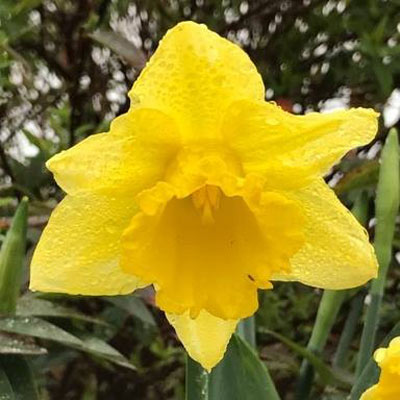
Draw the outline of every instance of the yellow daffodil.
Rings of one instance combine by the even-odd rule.
[[[361,285],[376,275],[377,265],[365,231],[341,203],[320,177],[351,148],[365,144],[373,139],[377,128],[377,112],[361,108],[327,114],[311,113],[304,116],[295,116],[264,100],[264,83],[249,58],[239,47],[196,23],[184,22],[170,30],[130,91],[131,106],[128,112],[113,121],[109,132],[94,135],[70,149],[53,157],[47,164],[58,183],[68,194],[54,212],[41,238],[32,261],[31,288],[35,290],[87,295],[113,295],[130,293],[139,287],[154,284],[157,304],[164,311],[190,355],[209,370],[222,358],[230,337],[240,319],[250,316],[258,309],[257,288],[271,288],[273,280],[296,281],[319,288],[342,289]]]
[[[400,337],[397,337],[392,340],[387,348],[381,348],[376,351],[374,355],[375,360],[381,368],[381,372],[379,382],[370,388],[362,395],[360,400],[400,400],[400,387],[399,383],[400,377]]]

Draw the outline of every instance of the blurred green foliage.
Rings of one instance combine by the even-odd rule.
[[[107,130],[110,120],[128,108],[127,92],[167,29],[186,18],[205,23],[212,29],[243,47],[257,66],[267,87],[267,98],[296,113],[327,108],[334,98],[347,106],[370,106],[381,112],[394,109],[390,95],[400,84],[400,0],[394,0],[221,0],[0,0],[0,243],[4,239],[19,199],[29,196],[28,246],[25,264],[29,265],[30,256],[51,211],[63,195],[46,169],[45,163],[52,155],[97,132]],[[173,331],[159,311],[152,306],[152,293],[146,290],[135,297],[100,299],[60,296],[33,296],[27,292],[27,268],[20,298],[11,328],[6,319],[0,317],[0,353],[26,354],[38,383],[41,399],[183,399],[184,384],[183,353]],[[263,334],[269,329],[302,346],[306,345],[311,333],[321,292],[296,284],[276,284],[274,290],[260,293],[260,309],[256,317],[261,333],[257,336],[259,353],[266,362],[282,398],[290,400],[301,361],[299,354],[276,336]],[[377,139],[366,148],[351,152],[326,177],[349,208],[362,191],[369,205],[368,226],[370,234],[374,234],[373,203],[378,175],[379,148],[389,129],[382,122]],[[378,339],[383,338],[400,319],[399,270],[391,267],[387,281]],[[322,361],[331,365],[353,298],[353,294],[344,303],[328,340]],[[311,399],[344,399],[348,392],[339,385],[326,385],[318,378]],[[359,339],[358,335],[351,342],[345,365],[346,371],[354,372]],[[395,251],[400,250],[400,234],[397,226],[394,241]]]

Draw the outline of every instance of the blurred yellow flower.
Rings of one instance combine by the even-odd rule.
[[[373,139],[377,128],[377,112],[361,108],[327,114],[311,113],[304,116],[295,116],[264,100],[265,91],[261,77],[248,57],[239,47],[196,23],[184,21],[168,32],[129,93],[131,104],[129,111],[112,122],[110,132],[94,135],[70,149],[53,157],[47,164],[58,183],[68,194],[54,212],[41,238],[32,261],[31,289],[35,290],[87,295],[106,295],[125,294],[145,285],[155,285],[157,305],[164,311],[190,355],[210,370],[221,358],[239,319],[252,315],[258,308],[257,288],[271,288],[273,280],[298,281],[315,287],[341,289],[361,285],[376,275],[377,265],[367,234],[320,177],[351,148],[365,144]]]
[[[396,400],[400,399],[400,387],[399,383],[400,377],[400,337],[397,337],[392,340],[387,348],[381,348],[376,351],[374,355],[375,360],[381,368],[381,372],[379,382],[370,388],[362,395],[360,400]]]

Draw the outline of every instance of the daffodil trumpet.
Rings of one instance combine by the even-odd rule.
[[[273,281],[298,281],[311,286],[330,289],[342,289],[361,285],[377,275],[377,263],[366,233],[321,178],[349,149],[369,143],[377,132],[377,112],[360,108],[323,114],[315,113],[299,116],[288,113],[272,102],[266,102],[263,81],[247,55],[236,45],[194,22],[182,22],[168,32],[129,92],[131,103],[129,111],[112,122],[109,132],[94,135],[49,160],[47,166],[67,195],[53,213],[36,249],[31,265],[31,290],[88,295],[109,295],[126,294],[146,285],[155,285],[157,306],[164,311],[190,356],[209,370],[218,363],[239,320],[254,314],[258,306],[257,289],[271,289]]]

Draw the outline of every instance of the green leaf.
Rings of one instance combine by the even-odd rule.
[[[28,209],[28,201],[25,197],[21,202],[15,214],[10,228],[7,233],[6,237],[1,248],[0,257],[0,314],[11,314],[15,313],[17,300],[19,296],[25,252],[26,242],[27,217]]]
[[[103,297],[103,299],[111,303],[117,307],[126,311],[131,315],[152,326],[157,326],[153,316],[141,299],[133,295],[129,295],[127,296],[121,296]]]
[[[376,199],[376,213],[377,223],[374,244],[379,264],[381,269],[385,270],[390,262],[392,254],[392,243],[394,235],[395,225],[395,221],[399,208],[400,198],[399,200],[400,186],[399,163],[399,157],[400,151],[399,147],[398,134],[396,129],[391,129],[385,143],[381,157],[381,163]]]
[[[5,333],[0,333],[0,354],[17,354],[34,355],[47,354],[47,349],[43,348],[36,345],[31,338],[23,337],[15,334]]]
[[[339,370],[335,370],[326,365],[320,358],[306,348],[293,342],[293,341],[278,333],[264,328],[258,330],[261,333],[269,334],[279,340],[308,361],[315,369],[318,373],[321,379],[325,385],[331,385],[346,389],[348,389],[352,386],[353,380],[352,376]]]
[[[26,317],[17,316],[13,317],[6,317],[0,318],[0,331],[13,333],[30,336],[46,340],[57,342],[69,347],[97,356],[121,366],[132,369],[136,369],[122,354],[102,340],[98,338],[84,334],[82,337],[78,337],[44,320],[34,317]]]
[[[208,374],[199,364],[187,356],[186,365],[186,400],[266,400],[279,400],[280,398],[276,390],[272,380],[265,365],[259,360],[258,356],[250,345],[238,335],[234,334],[231,339],[224,357],[222,361]]]
[[[186,355],[185,388],[185,400],[209,400],[208,386],[209,382],[209,374],[205,371],[200,364],[190,358],[189,355]]]
[[[114,348],[104,341],[96,337],[87,335],[81,335],[80,338],[82,342],[82,345],[74,346],[76,348],[94,355],[98,357],[129,369],[136,370],[136,367],[119,352]]]
[[[68,345],[73,345],[77,346],[82,345],[82,341],[74,336],[60,328],[48,322],[35,317],[28,317],[14,316],[12,317],[4,317],[0,318],[0,331],[13,333],[30,336],[53,341]]]
[[[23,356],[9,355],[8,356],[2,355],[0,358],[0,364],[3,368],[11,385],[14,395],[15,400],[38,400],[39,398],[35,380],[28,362]]]
[[[69,307],[66,307],[50,301],[36,298],[31,295],[25,295],[18,300],[16,314],[20,316],[24,316],[28,317],[33,316],[46,317],[50,317],[74,319],[97,324],[106,325],[106,322],[96,318],[91,317]]]
[[[209,377],[208,400],[263,400],[267,399],[272,400],[279,400],[279,396],[266,367],[260,360],[250,345],[235,334],[231,340],[224,358],[212,371]]]

